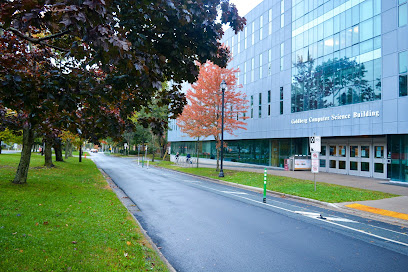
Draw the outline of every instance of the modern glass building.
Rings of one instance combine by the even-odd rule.
[[[248,22],[243,32],[236,34],[230,29],[226,31],[223,42],[230,47],[233,59],[229,66],[240,68],[239,81],[250,102],[246,130],[235,131],[235,136],[225,135],[228,145],[225,151],[227,160],[282,167],[286,158],[293,155],[309,155],[308,137],[318,135],[322,137],[322,150],[320,158],[320,171],[388,179],[408,183],[408,82],[408,0],[265,0],[245,16]],[[172,153],[195,153],[195,141],[184,136],[177,128],[176,123],[172,122],[168,140],[172,143]],[[215,143],[208,138],[199,148],[201,156],[215,157]]]

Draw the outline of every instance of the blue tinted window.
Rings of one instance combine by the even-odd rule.
[[[377,15],[379,16],[374,17],[374,36],[378,36],[381,35],[381,15]]]
[[[408,51],[404,51],[404,52],[399,53],[399,73],[407,73],[407,69]]]
[[[407,23],[407,4],[402,4],[404,5],[399,6],[399,25],[400,27],[406,25]]]
[[[373,17],[373,1],[371,0],[366,0],[360,4],[360,20],[363,21],[372,17]]]
[[[361,23],[360,24],[360,41],[364,41],[373,37],[373,19],[370,19],[365,21]]]
[[[360,44],[360,54],[363,54],[373,50],[373,39],[368,40],[361,43]]]

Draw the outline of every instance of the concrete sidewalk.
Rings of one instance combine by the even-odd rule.
[[[386,179],[378,179],[339,174],[320,172],[315,177],[317,182],[322,182],[369,190],[378,191],[400,195],[400,197],[379,200],[339,203],[335,204],[340,208],[371,217],[372,216],[379,216],[376,219],[394,222],[408,226],[408,184],[392,182]],[[309,180],[314,180],[314,175],[309,171],[285,171],[279,168],[225,161],[223,165],[224,169],[262,173],[267,167],[267,173],[273,175],[290,177]],[[215,168],[216,164],[216,160],[206,159],[199,158],[199,167]],[[191,165],[180,163],[187,167],[194,167],[195,165]],[[185,161],[185,158],[181,157],[179,161]]]

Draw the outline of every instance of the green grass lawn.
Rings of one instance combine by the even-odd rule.
[[[24,185],[16,185],[11,183],[19,160],[19,154],[1,154],[0,159],[0,271],[167,271],[167,269],[142,235],[138,226],[110,188],[92,161],[85,158],[82,163],[78,163],[78,158],[71,158],[64,162],[54,162],[55,168],[43,168],[44,158],[36,154],[32,156],[28,179],[28,183]]]
[[[299,196],[331,203],[347,202],[369,200],[374,200],[398,196],[392,194],[349,187],[325,183],[317,182],[317,189],[315,193],[314,188],[314,181],[302,180],[288,177],[269,175],[267,177],[267,189],[273,191],[279,192],[291,195]],[[256,173],[231,170],[224,170],[225,176],[222,180],[225,181],[254,187],[263,188],[263,181],[264,177],[263,173]],[[212,178],[219,179],[218,174],[220,174],[213,169],[207,168],[198,168],[192,167],[188,168],[180,167],[170,162],[157,162],[155,165],[183,172]]]

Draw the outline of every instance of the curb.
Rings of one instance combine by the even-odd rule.
[[[276,196],[284,198],[291,199],[298,201],[303,202],[317,206],[322,206],[332,210],[336,210],[348,214],[361,217],[366,219],[379,221],[390,224],[395,225],[402,227],[408,228],[408,221],[402,219],[375,214],[367,211],[366,212],[347,207],[337,203],[330,203],[308,198],[286,194],[284,193],[268,190],[267,189],[267,194],[271,196]],[[187,175],[200,178],[212,182],[225,185],[232,187],[239,188],[258,193],[262,194],[264,189],[250,186],[233,183],[220,180],[197,175],[183,172],[176,170],[152,165],[151,167],[168,170]]]
[[[171,272],[176,272],[176,270],[170,263],[162,253],[147,233],[135,216],[133,212],[140,211],[140,210],[137,206],[129,197],[112,179],[107,173],[100,168],[98,168],[104,177],[106,181],[112,190],[116,194],[118,198],[125,207],[129,212],[132,217],[136,222],[145,238],[151,246],[154,251],[159,255],[159,257]]]

